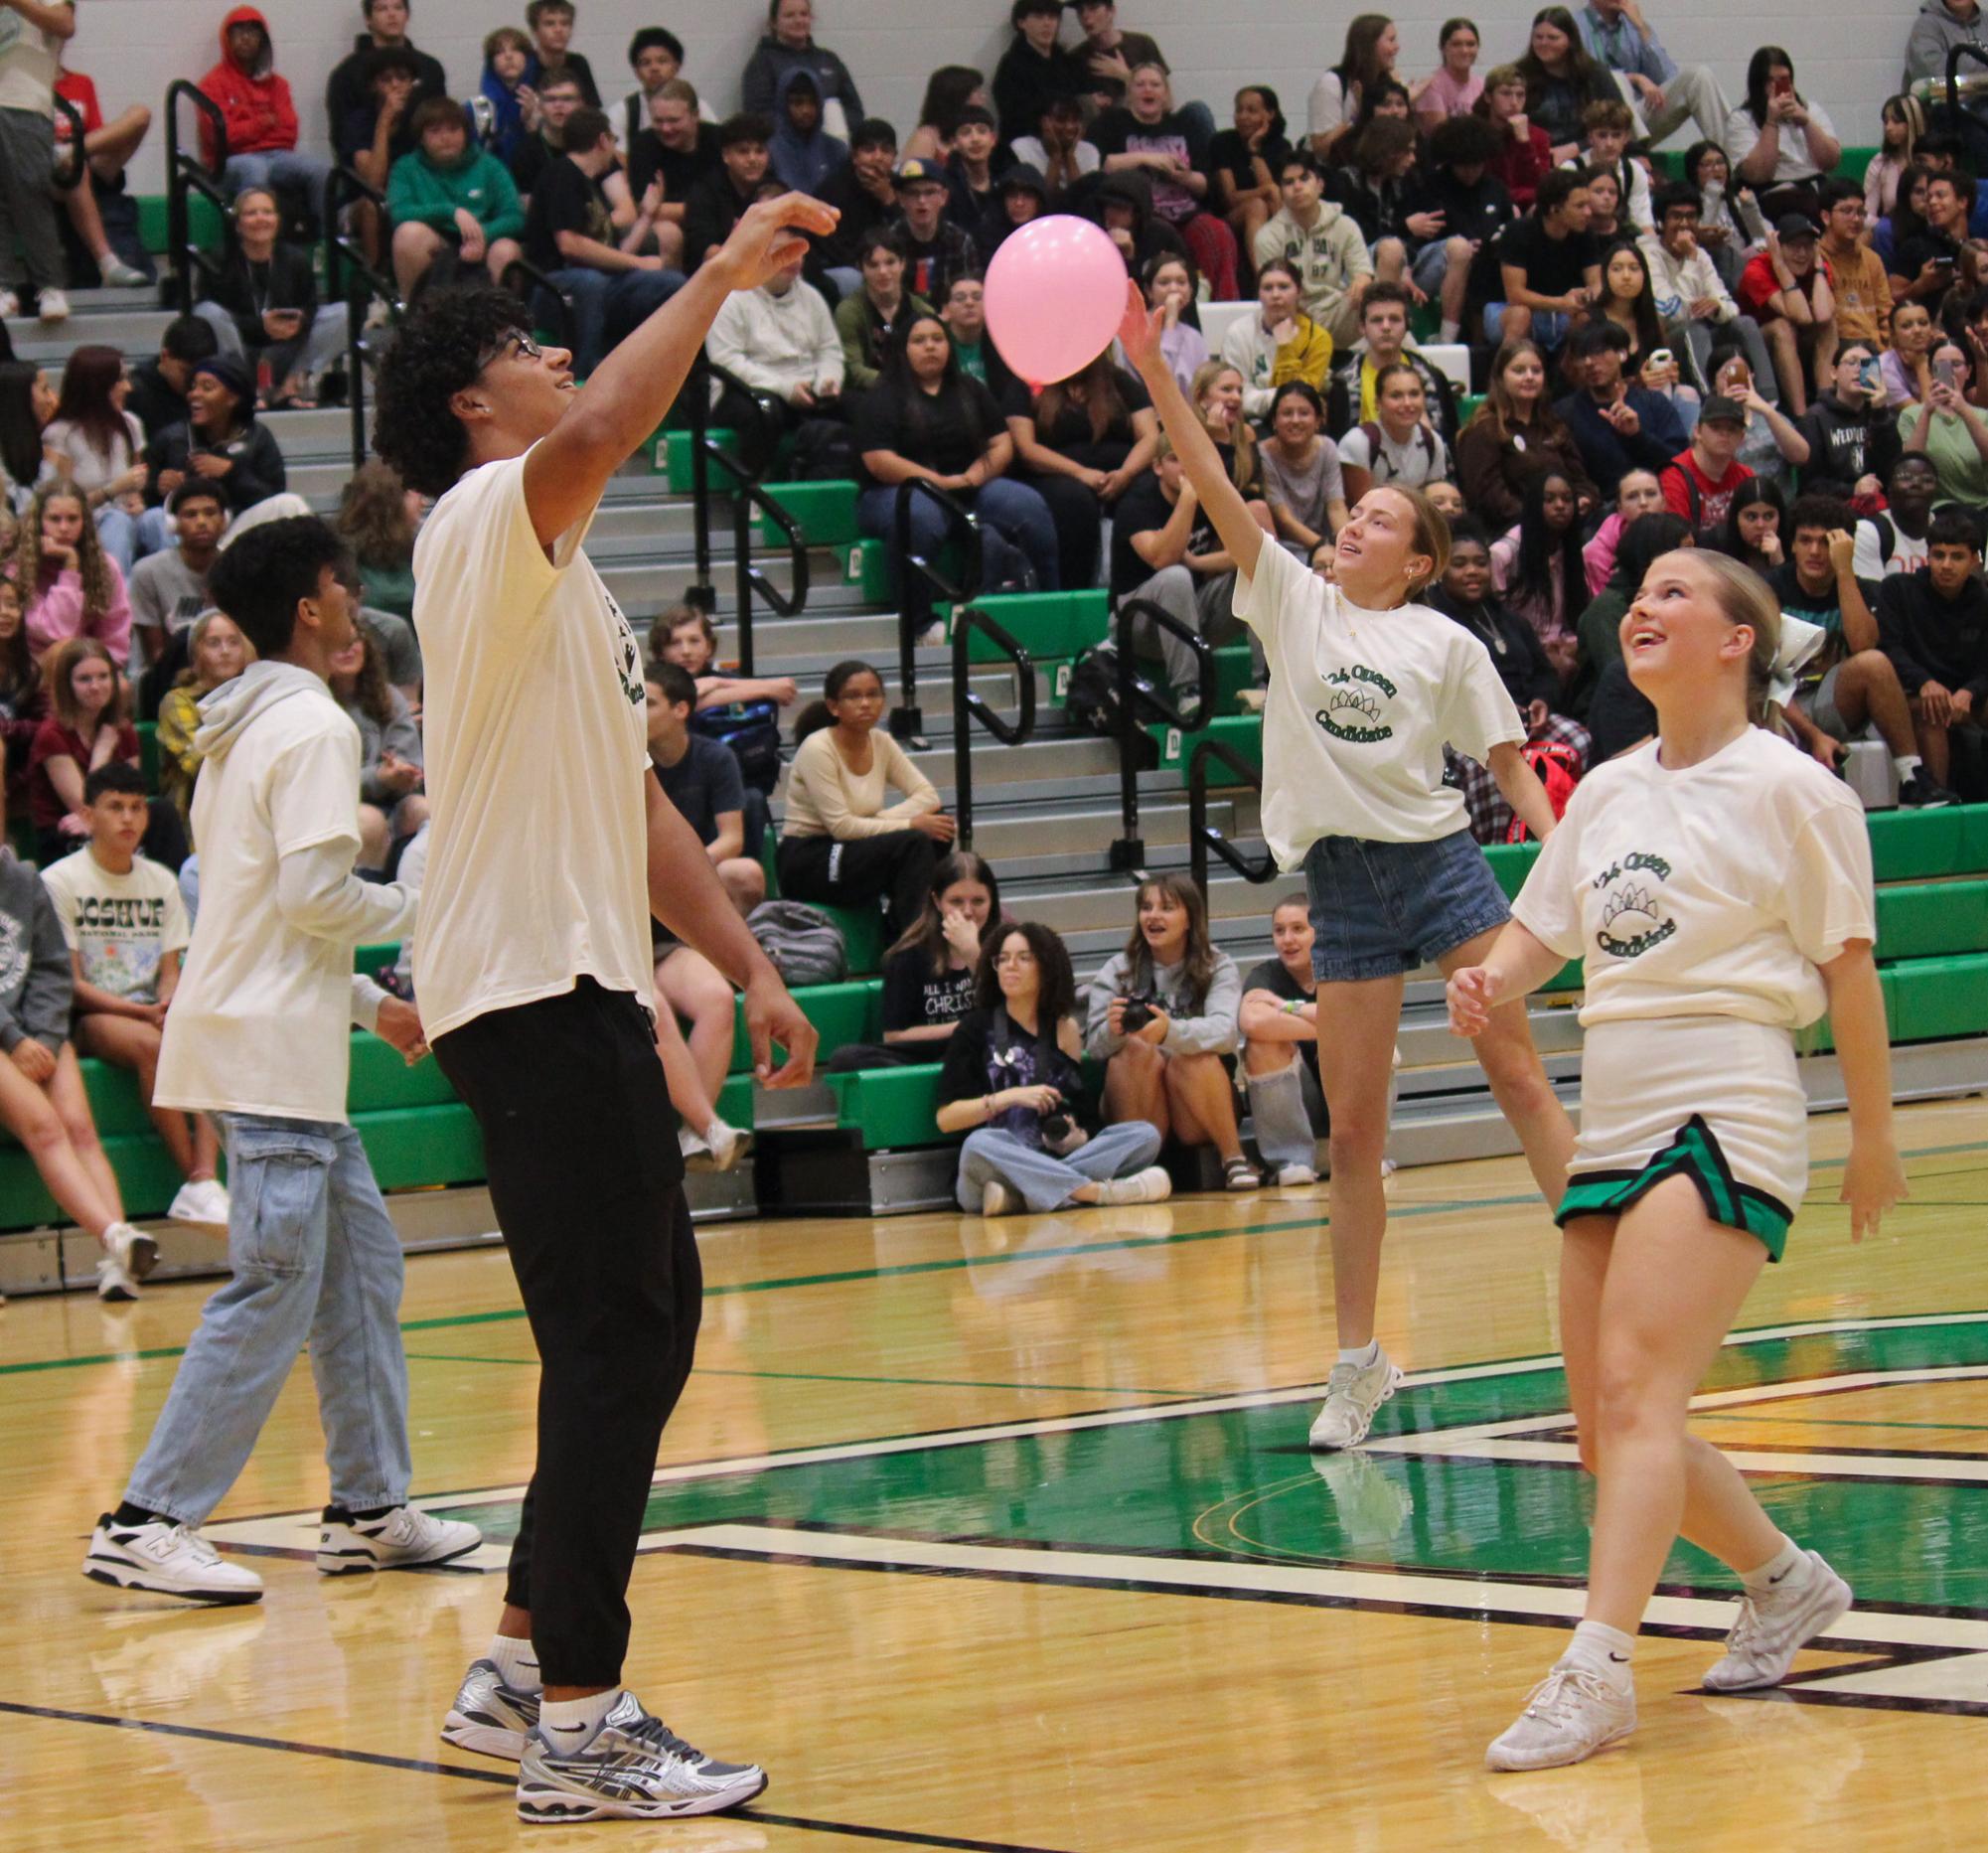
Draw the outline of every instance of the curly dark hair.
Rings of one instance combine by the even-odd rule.
[[[452,488],[466,467],[467,432],[449,404],[452,396],[472,384],[493,352],[512,334],[530,336],[531,322],[525,306],[509,293],[492,286],[427,292],[408,312],[379,366],[375,450],[410,486],[433,498]]]

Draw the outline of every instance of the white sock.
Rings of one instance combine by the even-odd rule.
[[[1381,1348],[1377,1339],[1371,1339],[1365,1346],[1353,1349],[1339,1348],[1336,1361],[1343,1364],[1351,1364],[1363,1369],[1373,1367],[1381,1358]]]
[[[1773,1557],[1754,1570],[1741,1572],[1742,1581],[1749,1593],[1757,1597],[1773,1595],[1791,1579],[1796,1582],[1801,1582],[1808,1567],[1806,1555],[1794,1541],[1781,1534],[1781,1547]]]
[[[1614,1685],[1625,1686],[1632,1682],[1631,1660],[1634,1643],[1632,1636],[1608,1625],[1585,1620],[1578,1624],[1569,1646],[1561,1657],[1563,1662],[1571,1662],[1601,1675]]]
[[[504,1684],[515,1691],[537,1694],[542,1686],[538,1661],[531,1641],[513,1638],[499,1633],[493,1637],[489,1657],[497,1667]]]
[[[1452,344],[1457,340],[1460,330],[1460,322],[1444,318],[1441,322],[1441,341],[1446,344]]]
[[[540,1712],[540,1727],[553,1751],[568,1755],[585,1750],[599,1734],[608,1714],[623,1695],[617,1687],[607,1692],[565,1701],[543,1701]]]
[[[1893,763],[1901,783],[1908,783],[1918,771],[1922,764],[1921,756],[1914,754],[1893,755]]]

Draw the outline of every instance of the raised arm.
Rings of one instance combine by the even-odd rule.
[[[1138,283],[1128,279],[1126,311],[1118,334],[1127,357],[1144,380],[1157,414],[1188,479],[1237,569],[1246,577],[1252,576],[1266,537],[1230,477],[1213,442],[1182,391],[1159,348],[1165,312],[1147,309]]]
[[[528,452],[523,487],[536,536],[547,546],[581,520],[599,500],[611,476],[660,425],[696,359],[721,303],[733,292],[757,287],[804,251],[804,233],[826,235],[836,228],[839,213],[806,196],[791,194],[749,208],[723,245],[600,364],[558,425]]]

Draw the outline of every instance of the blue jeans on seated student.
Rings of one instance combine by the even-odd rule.
[[[1155,1162],[1162,1141],[1156,1128],[1140,1120],[1105,1127],[1065,1158],[1027,1144],[1006,1129],[985,1127],[969,1134],[962,1148],[956,1185],[957,1200],[968,1213],[979,1213],[987,1182],[999,1180],[1020,1195],[1031,1212],[1042,1213],[1071,1205],[1071,1192],[1080,1185],[1131,1175]]]
[[[222,354],[242,362],[253,373],[261,361],[268,364],[272,389],[280,389],[291,374],[301,373],[315,379],[346,354],[348,343],[349,305],[343,302],[320,303],[309,325],[293,340],[266,343],[251,355],[231,314],[217,302],[197,302],[193,312],[215,329]]]
[[[402,1249],[358,1135],[349,1125],[230,1114],[221,1116],[229,1161],[230,1279],[210,1299],[125,1495],[132,1503],[198,1528],[234,1483],[307,1339],[325,1439],[331,1502],[353,1511],[404,1504],[411,1474],[407,1436],[407,1374],[397,1319],[403,1280]]]
[[[974,512],[980,520],[983,553],[982,585],[990,588],[1017,578],[1019,560],[1026,559],[1039,590],[1061,590],[1057,535],[1048,506],[1033,488],[998,476],[975,491],[952,492],[952,499]],[[907,587],[900,577],[894,549],[897,486],[863,490],[857,506],[859,532],[887,543],[893,590],[900,596],[922,597],[922,588]],[[910,505],[910,545],[921,555],[934,561],[949,537],[950,525],[940,506],[927,496],[913,494]]]
[[[549,272],[552,282],[570,300],[573,365],[577,375],[587,378],[616,343],[681,288],[685,280],[683,273],[673,269],[610,272],[577,266]],[[535,298],[535,313],[551,326],[560,325],[556,311],[539,291]]]
[[[1564,345],[1571,326],[1571,318],[1567,313],[1533,309],[1527,338],[1544,350],[1553,351]],[[1503,340],[1501,316],[1508,305],[1502,302],[1485,303],[1483,314],[1483,326],[1486,338],[1495,346]]]
[[[326,211],[326,197],[332,170],[327,162],[289,150],[231,154],[223,168],[223,187],[230,199],[247,188],[281,188],[306,195],[312,210],[322,218]]]

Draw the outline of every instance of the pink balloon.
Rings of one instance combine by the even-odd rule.
[[[1126,310],[1127,267],[1109,235],[1093,222],[1065,214],[1030,221],[1007,236],[994,256],[985,278],[985,308],[989,334],[1014,374],[1032,386],[1062,381],[1082,370],[1112,342]]]

